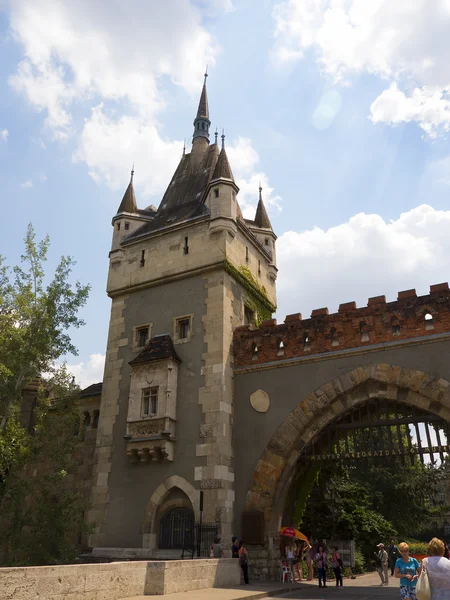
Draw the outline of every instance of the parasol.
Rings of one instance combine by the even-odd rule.
[[[280,534],[283,536],[294,538],[308,542],[308,538],[302,533],[298,530],[294,528],[290,527],[282,527],[280,530]]]

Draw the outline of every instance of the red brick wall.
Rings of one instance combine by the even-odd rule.
[[[387,303],[384,295],[370,298],[367,307],[357,309],[355,301],[341,304],[337,313],[328,314],[328,308],[314,309],[309,319],[303,319],[300,313],[287,316],[283,324],[277,324],[276,320],[264,321],[258,329],[247,326],[238,327],[234,333],[234,363],[236,367],[258,364],[290,358],[307,356],[395,341],[439,334],[450,331],[450,293],[448,282],[431,286],[429,295],[417,297],[415,290],[399,291],[397,301]],[[425,320],[425,314],[432,315],[432,321]]]

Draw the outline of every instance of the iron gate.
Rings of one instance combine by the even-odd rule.
[[[210,549],[215,539],[219,534],[219,525],[210,523],[210,524],[195,525],[192,531],[192,535],[185,538],[185,545],[183,548],[182,558],[185,558],[185,554],[193,558],[195,556],[205,558],[209,558],[210,554]]]
[[[194,515],[193,511],[187,508],[174,508],[164,515],[160,522],[159,548],[164,549],[183,549],[189,539],[192,539],[194,527]]]

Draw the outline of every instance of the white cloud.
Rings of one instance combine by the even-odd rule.
[[[281,197],[275,194],[273,189],[269,183],[268,177],[264,172],[256,170],[259,162],[259,155],[253,147],[252,142],[249,138],[237,137],[239,138],[226,147],[227,154],[235,179],[236,183],[240,189],[238,196],[239,204],[245,218],[253,219],[258,201],[259,193],[258,189],[260,184],[263,189],[263,198],[266,206],[270,212],[274,210],[281,211]]]
[[[87,363],[82,362],[72,365],[68,364],[67,367],[68,371],[74,375],[76,382],[82,389],[94,383],[102,382],[103,378],[103,375],[105,359],[105,355],[99,354],[91,354]]]
[[[9,131],[6,129],[1,129],[0,132],[0,141],[7,142],[9,134]]]
[[[379,215],[361,213],[354,216],[347,222],[326,231],[316,228],[302,232],[287,231],[278,239],[277,248],[279,275],[277,283],[280,322],[288,314],[301,312],[304,318],[308,318],[312,309],[327,306],[331,312],[336,312],[339,304],[350,301],[356,301],[358,306],[366,306],[368,297],[386,295],[387,301],[396,300],[398,291],[416,287],[418,295],[428,293],[429,285],[448,280],[448,257],[450,253],[450,239],[448,235],[450,224],[450,211],[439,211],[427,205],[422,205],[400,215],[398,219],[386,223]]]
[[[442,129],[448,131],[450,125],[449,108],[450,78],[450,46],[448,42],[448,33],[450,26],[450,1],[444,0],[398,0],[302,0],[282,0],[273,9],[275,43],[272,56],[278,65],[290,65],[303,58],[307,50],[314,50],[322,71],[335,82],[349,83],[354,74],[371,73],[394,83],[371,106],[371,115],[374,122],[396,123],[415,121],[429,134],[435,135]]]
[[[33,183],[32,180],[28,179],[21,183],[20,182],[20,187],[23,188],[28,189],[26,188],[31,188],[33,187]]]

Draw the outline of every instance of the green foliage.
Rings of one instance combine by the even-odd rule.
[[[86,508],[81,496],[70,491],[67,481],[72,471],[79,441],[74,432],[79,420],[77,401],[79,390],[71,384],[71,377],[64,366],[56,367],[54,362],[67,352],[77,353],[68,333],[69,327],[78,327],[84,323],[76,315],[87,299],[89,287],[76,283],[73,287],[68,281],[74,261],[70,258],[62,257],[51,280],[46,286],[44,266],[49,246],[49,239],[36,243],[33,229],[30,224],[25,240],[25,252],[22,258],[23,267],[16,266],[11,270],[0,257],[0,565],[46,564],[71,560],[76,554],[78,538],[83,529],[83,514]],[[32,382],[39,383],[38,397],[33,410],[33,426],[26,430],[20,423],[24,387]]]
[[[400,541],[406,541],[406,543],[408,543],[411,555],[416,554],[423,554],[427,555],[428,553],[428,543],[421,542],[415,541],[409,541],[406,539]]]
[[[271,303],[268,297],[265,287],[260,285],[254,277],[250,270],[241,264],[237,269],[230,261],[225,260],[225,270],[243,285],[249,295],[246,302],[255,315],[255,325],[258,326],[264,320],[270,319],[276,310],[276,306]]]
[[[22,391],[27,382],[53,370],[55,361],[67,353],[77,354],[77,350],[72,344],[68,329],[85,324],[77,317],[77,312],[86,302],[90,286],[83,286],[77,281],[73,287],[68,281],[74,261],[69,257],[62,257],[50,282],[46,286],[44,267],[49,247],[49,237],[36,243],[34,229],[29,225],[25,239],[25,252],[20,259],[24,266],[15,266],[12,270],[4,264],[4,259],[0,256],[0,416],[9,417],[11,411],[21,400]]]

